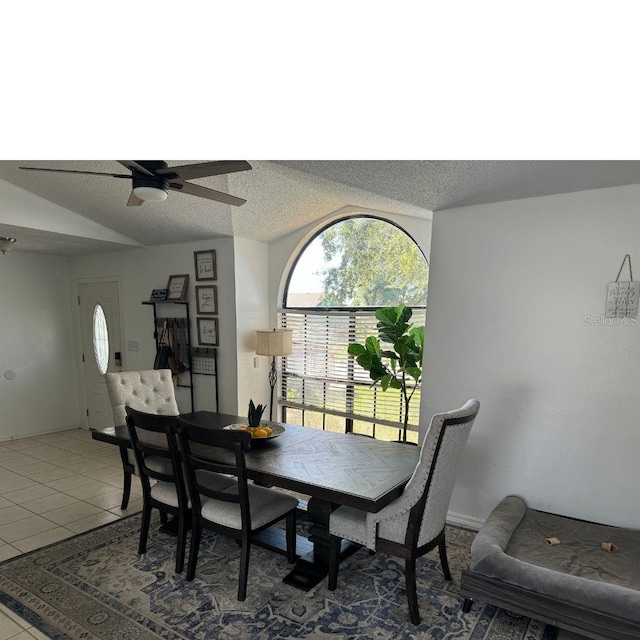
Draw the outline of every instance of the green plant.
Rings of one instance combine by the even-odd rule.
[[[356,358],[357,363],[368,372],[373,382],[372,387],[379,383],[384,392],[390,387],[400,390],[404,407],[403,442],[406,442],[410,402],[421,379],[424,344],[424,327],[409,324],[412,314],[411,308],[401,304],[396,307],[379,308],[376,313],[378,336],[367,337],[364,344],[353,343],[348,346],[348,353]],[[393,345],[393,350],[383,348],[382,343]]]
[[[266,408],[266,405],[258,404],[257,407],[251,399],[249,403],[248,414],[248,423],[250,427],[259,427],[261,420],[263,414]]]

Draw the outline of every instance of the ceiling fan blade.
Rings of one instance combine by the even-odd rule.
[[[156,175],[165,175],[171,179],[171,173],[176,178],[183,180],[220,175],[235,172],[243,171],[252,169],[251,165],[245,161],[215,161],[202,163],[172,167],[161,168],[156,171]]]
[[[48,168],[26,167],[19,167],[19,169],[35,171],[58,172],[63,173],[84,174],[89,175],[106,176],[118,178],[126,178],[130,179],[132,175],[110,173],[87,171],[74,170],[54,169]]]
[[[154,173],[150,171],[142,165],[135,161],[125,160],[126,161],[118,160],[119,163],[128,168],[133,170],[134,169],[140,172],[150,176],[154,176]]]
[[[128,206],[139,206],[143,204],[144,200],[141,199],[136,196],[132,191],[128,200],[127,205]]]
[[[196,196],[225,203],[236,206],[240,206],[246,202],[246,200],[235,196],[197,185],[185,182],[172,182],[168,184],[169,189]]]

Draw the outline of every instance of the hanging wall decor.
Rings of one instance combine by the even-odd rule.
[[[195,286],[196,291],[197,313],[205,315],[218,315],[217,292],[217,285],[212,285],[210,286]]]
[[[198,337],[198,341],[200,345],[218,346],[219,342],[218,325],[218,318],[197,318]]]
[[[640,293],[640,282],[634,282],[633,279],[630,254],[626,254],[623,261],[615,281],[608,284],[605,314],[607,318],[615,318],[636,317],[638,310],[638,300]],[[630,281],[618,281],[627,260],[629,265]]]
[[[204,251],[198,251],[194,252],[196,281],[211,280],[217,280],[216,255],[215,250],[206,250]]]

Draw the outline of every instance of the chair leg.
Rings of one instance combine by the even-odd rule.
[[[417,596],[416,575],[416,557],[412,557],[405,560],[405,567],[406,589],[407,598],[411,622],[415,625],[420,624],[420,619]]]
[[[291,565],[296,562],[296,542],[297,538],[296,529],[296,512],[294,508],[287,516],[286,523],[286,534],[287,556],[288,561]]]
[[[243,536],[241,549],[239,578],[238,595],[238,601],[242,601],[245,600],[247,587],[249,563],[250,549],[250,540],[248,536]]]
[[[462,612],[464,613],[468,613],[471,609],[473,602],[474,601],[470,598],[466,598],[462,606]]]
[[[130,470],[130,464],[128,460],[127,450],[126,447],[120,447],[120,454],[123,466],[124,479],[123,480],[123,494],[121,504],[121,509],[123,510],[127,508],[130,498],[132,479],[132,474]]]
[[[183,514],[179,514],[178,519],[177,544],[176,553],[176,573],[179,574],[184,570],[184,564],[186,545],[186,519]]]
[[[339,560],[341,544],[341,538],[331,534],[329,544],[329,555],[328,578],[328,589],[333,592],[337,586],[337,581],[339,565]]]
[[[194,521],[192,528],[191,543],[186,577],[187,581],[191,581],[194,579],[198,553],[200,544],[201,532],[202,531],[200,525]]]
[[[442,568],[444,576],[446,580],[450,581],[452,578],[449,567],[448,562],[446,550],[446,543],[444,535],[438,546],[439,550],[439,554]]]
[[[167,525],[168,521],[168,516],[167,512],[161,511],[160,512],[160,519],[162,526]]]
[[[142,555],[146,552],[148,533],[149,533],[151,514],[151,506],[148,504],[144,504],[143,507],[141,528],[138,551],[138,555]]]

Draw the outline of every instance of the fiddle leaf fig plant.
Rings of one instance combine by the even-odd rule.
[[[409,322],[412,316],[411,308],[401,304],[396,307],[379,308],[376,313],[378,336],[368,336],[363,344],[353,343],[348,346],[348,352],[364,370],[368,371],[372,381],[372,387],[379,383],[384,392],[389,388],[400,390],[404,408],[404,416],[402,441],[406,443],[410,402],[422,378],[422,364],[424,345],[424,326],[415,327]]]

